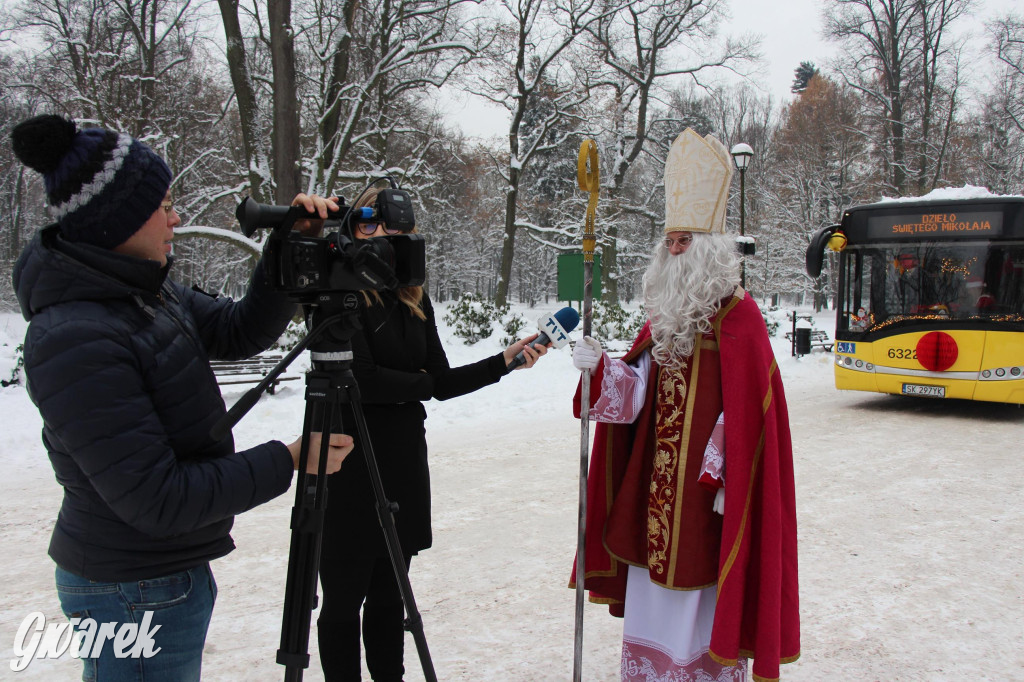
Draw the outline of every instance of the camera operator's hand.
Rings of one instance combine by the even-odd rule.
[[[307,195],[301,192],[292,201],[291,206],[302,206],[308,213],[316,213],[322,219],[326,219],[329,211],[336,212],[340,210],[337,197],[325,198],[315,195]],[[315,237],[321,234],[323,226],[323,220],[304,219],[295,222],[294,229],[305,236]]]
[[[326,469],[326,474],[331,474],[340,470],[343,461],[352,450],[354,446],[352,437],[345,434],[331,434]],[[307,459],[307,473],[314,474],[318,473],[319,456],[322,439],[320,432],[312,432],[310,436],[309,455]],[[301,449],[301,437],[287,446],[294,462],[293,466],[297,470],[299,466]]]
[[[529,344],[536,340],[540,333],[536,333],[531,336],[516,342],[509,346],[503,353],[503,357],[507,367],[520,352],[523,352],[526,361],[524,365],[521,365],[515,369],[531,368],[536,363],[540,356],[546,354],[548,350],[548,346],[541,346],[535,347]]]

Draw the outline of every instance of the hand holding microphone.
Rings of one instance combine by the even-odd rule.
[[[539,348],[544,348],[550,344],[556,348],[563,348],[569,341],[568,334],[576,327],[579,321],[579,315],[572,307],[564,307],[552,315],[539,319],[538,324],[541,330],[534,340],[529,341],[529,345],[532,351],[537,352]],[[532,362],[528,364],[525,347],[508,364],[508,371],[514,370],[522,365],[532,366]],[[518,343],[506,349],[506,361],[508,355]],[[534,362],[537,358],[531,358]]]
[[[522,368],[529,369],[535,364],[539,357],[547,352],[547,347],[539,342],[540,333],[518,341],[507,347],[503,354],[507,366],[509,370]]]
[[[592,371],[597,368],[603,355],[603,349],[599,341],[589,336],[585,336],[580,341],[575,344],[572,355],[573,365],[581,371]]]

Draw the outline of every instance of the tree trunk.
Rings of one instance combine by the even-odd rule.
[[[905,129],[903,121],[903,110],[901,101],[897,98],[893,100],[891,129],[892,139],[892,174],[891,181],[898,196],[904,196],[906,188],[906,164],[905,141]]]
[[[268,0],[268,13],[271,41],[271,57],[273,69],[273,115],[274,127],[272,137],[272,145],[274,161],[275,199],[278,204],[288,204],[300,190],[300,137],[294,51],[294,35],[291,23],[291,0]]]
[[[358,4],[357,0],[347,0],[342,6],[345,28],[337,42],[332,63],[331,75],[326,98],[327,108],[320,127],[320,133],[324,151],[320,160],[321,173],[329,168],[337,169],[338,165],[335,161],[341,155],[347,154],[348,139],[339,139],[343,107],[340,98],[342,90],[349,81],[350,55],[356,8]],[[337,174],[336,169],[331,177],[323,177],[324,186],[323,190],[326,195],[332,194]]]
[[[264,178],[258,170],[263,166],[257,126],[257,117],[258,113],[255,93],[247,70],[244,43],[238,18],[238,0],[218,0],[226,37],[226,55],[239,113],[244,155],[246,162],[250,187],[250,196],[259,203],[267,203],[268,199],[264,194],[263,187]]]
[[[518,193],[519,175],[518,170],[512,169],[512,175],[506,197],[505,223],[501,257],[500,271],[495,298],[496,305],[503,306],[508,302],[509,285],[514,257],[514,249],[516,230],[516,205]]]
[[[24,221],[23,199],[24,189],[24,179],[25,175],[24,168],[19,165],[16,178],[12,205],[13,209],[10,222],[11,230],[8,241],[10,249],[10,265],[13,266],[15,260],[18,256],[22,248],[21,239],[22,229]]]
[[[156,50],[156,27],[159,20],[159,3],[154,2],[148,5],[144,4],[139,9],[138,25],[141,35],[137,39],[138,47],[140,54],[140,70],[139,93],[140,109],[133,134],[140,137],[146,132],[145,128],[152,121],[155,108],[156,92],[155,54]]]

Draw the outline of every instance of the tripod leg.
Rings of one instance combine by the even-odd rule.
[[[286,667],[285,682],[299,682],[309,663],[308,649],[311,615],[317,604],[317,581],[327,493],[326,486],[326,463],[333,417],[338,411],[338,391],[335,385],[332,391],[330,378],[311,372],[307,377],[307,402],[301,441],[301,452],[296,484],[296,500],[292,512],[291,526],[292,532],[287,575],[280,648],[277,653],[277,662]],[[314,430],[322,434],[318,475],[313,476],[306,473],[310,435]]]
[[[401,593],[407,616],[404,627],[412,633],[426,681],[433,682],[437,680],[424,633],[421,616],[416,606],[393,516],[392,504],[387,500],[372,446],[356,383],[353,378],[345,387],[354,416],[377,506],[377,514],[383,530],[386,544],[394,573]]]

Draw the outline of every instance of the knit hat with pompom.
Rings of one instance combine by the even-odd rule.
[[[59,224],[61,233],[68,241],[83,242],[110,249],[121,244],[134,234],[159,208],[171,183],[171,172],[164,160],[143,143],[127,135],[100,128],[78,129],[74,122],[56,115],[42,115],[20,122],[11,132],[13,151],[24,164],[42,174],[51,213]]]

